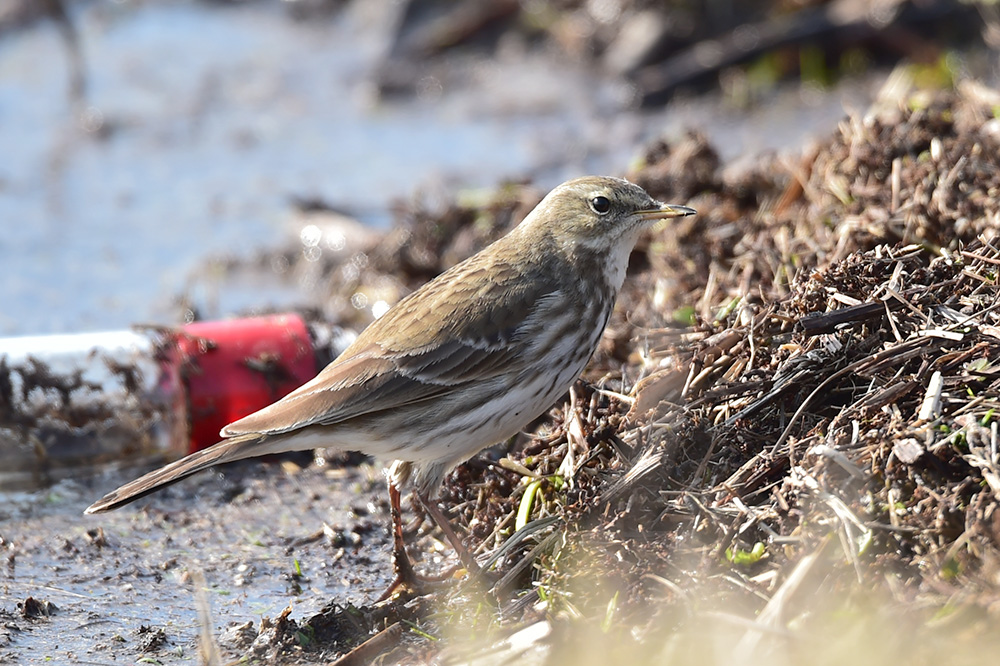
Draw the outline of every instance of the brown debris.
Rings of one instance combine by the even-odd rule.
[[[445,499],[471,527],[481,551],[500,553],[499,572],[518,572],[514,588],[547,590],[546,621],[555,621],[563,597],[581,622],[599,621],[615,597],[616,624],[629,634],[655,636],[663,621],[685,626],[690,594],[776,624],[808,612],[818,584],[831,597],[865,591],[941,607],[961,589],[962,603],[992,610],[1000,599],[1000,503],[1000,458],[995,410],[1000,404],[1000,293],[996,287],[1000,255],[996,204],[1000,190],[1000,147],[994,114],[996,94],[966,83],[955,92],[909,93],[861,118],[845,119],[837,133],[793,164],[775,158],[740,176],[721,176],[713,151],[696,135],[653,147],[635,178],[666,200],[690,203],[702,212],[695,225],[661,231],[649,240],[648,259],[630,279],[606,341],[581,385],[508,454],[512,463],[486,468],[470,465],[455,471]],[[545,525],[513,549],[508,540],[529,483],[539,484],[528,526]],[[510,601],[503,620],[528,626],[540,618],[529,603]],[[695,326],[680,329],[675,312],[695,303]],[[740,645],[757,646],[761,636],[749,632]],[[560,649],[574,650],[579,631]],[[899,583],[885,587],[888,571]]]
[[[1000,608],[1000,457],[994,409],[1000,406],[1000,292],[996,287],[1000,258],[996,201],[1000,187],[1000,130],[993,118],[999,94],[968,82],[955,91],[888,93],[867,116],[846,119],[834,134],[796,159],[773,157],[742,173],[723,173],[715,150],[698,134],[652,145],[632,178],[663,200],[693,205],[701,215],[655,231],[633,257],[632,273],[598,354],[571,394],[506,450],[455,470],[441,500],[466,527],[469,543],[492,568],[492,596],[479,597],[474,583],[434,592],[415,607],[402,600],[357,611],[370,619],[338,653],[373,635],[375,650],[396,617],[418,624],[392,658],[418,663],[434,659],[441,647],[425,637],[483,621],[496,636],[545,624],[548,644],[562,655],[589,651],[580,636],[607,632],[617,649],[636,655],[661,636],[698,636],[698,608],[716,606],[780,632],[793,617],[809,624],[819,590],[832,600],[873,592],[911,605],[906,616],[956,601],[978,609]],[[539,197],[533,190],[508,186],[486,207],[452,205],[434,214],[416,205],[399,209],[405,224],[375,251],[348,291],[398,265],[401,284],[415,285],[483,246],[518,220]],[[767,638],[755,630],[737,636],[733,646],[759,650]]]
[[[33,619],[43,617],[48,617],[54,614],[58,609],[56,605],[46,600],[39,600],[29,596],[23,601],[17,603],[18,610],[21,616],[26,619]]]
[[[1000,609],[1000,458],[995,410],[1000,404],[1000,290],[1000,218],[1000,128],[995,117],[1000,94],[967,81],[952,92],[916,92],[897,74],[868,115],[845,119],[831,136],[795,157],[769,157],[743,172],[724,172],[714,149],[698,134],[653,144],[631,177],[663,200],[693,205],[701,215],[655,230],[638,248],[615,314],[588,371],[569,396],[507,447],[462,466],[451,475],[442,497],[490,573],[487,595],[473,582],[356,611],[329,609],[307,621],[313,649],[340,656],[375,635],[374,650],[404,623],[404,642],[391,656],[413,664],[434,659],[441,647],[429,638],[472,624],[491,627],[479,636],[516,635],[534,626],[554,650],[588,652],[580,635],[609,635],[617,648],[636,655],[666,635],[697,643],[705,607],[725,608],[726,618],[760,622],[734,638],[733,645],[756,650],[767,643],[759,628],[781,633],[794,618],[820,633],[818,605],[832,610],[863,593],[888,598],[905,607],[904,622],[923,627],[922,609],[958,604],[975,614]],[[533,189],[511,185],[489,200],[437,207],[414,204],[399,207],[400,227],[364,251],[365,261],[321,258],[318,263],[340,302],[392,280],[397,297],[480,248],[519,221],[541,195]],[[293,626],[265,644],[268,656],[298,654],[302,628]],[[363,325],[366,312],[356,309],[343,323]],[[985,637],[989,622],[967,628]]]

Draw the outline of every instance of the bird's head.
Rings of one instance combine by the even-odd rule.
[[[553,236],[560,244],[600,252],[614,251],[620,245],[627,245],[627,252],[631,250],[641,230],[660,220],[695,214],[695,210],[685,206],[659,203],[639,186],[622,179],[599,176],[589,176],[568,181],[557,187],[548,194],[524,222],[533,232]]]

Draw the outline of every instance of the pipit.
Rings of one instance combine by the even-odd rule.
[[[355,342],[313,379],[275,403],[221,429],[222,442],[152,472],[113,491],[87,509],[88,514],[114,509],[206,468],[231,461],[270,454],[324,447],[362,452],[394,461],[388,471],[396,583],[417,581],[404,546],[399,503],[400,487],[409,487],[452,544],[470,572],[479,569],[433,498],[448,471],[487,447],[508,439],[551,406],[581,373],[600,340],[624,280],[629,256],[642,230],[659,220],[695,214],[693,208],[658,203],[639,187],[622,179],[586,176],[557,186],[511,233],[412,292],[363,331]]]

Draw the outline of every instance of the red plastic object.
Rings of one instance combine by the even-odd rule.
[[[221,427],[268,405],[314,377],[317,371],[313,347],[304,321],[296,314],[282,314],[263,317],[187,324],[175,339],[175,348],[188,396],[190,427],[190,451],[194,452],[218,442]]]

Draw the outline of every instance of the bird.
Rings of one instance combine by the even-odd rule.
[[[400,505],[400,489],[409,489],[445,535],[470,573],[479,568],[434,497],[449,471],[486,448],[509,439],[551,407],[583,372],[605,329],[626,275],[629,257],[643,231],[661,220],[696,214],[691,207],[659,203],[637,184],[609,176],[586,176],[557,185],[510,233],[411,292],[362,331],[353,343],[314,378],[272,404],[222,428],[222,441],[149,473],[111,492],[84,511],[93,514],[116,509],[206,468],[237,460],[285,452],[323,448],[359,451],[392,462],[386,473],[389,491],[395,577],[392,587],[420,584],[405,550]]]

